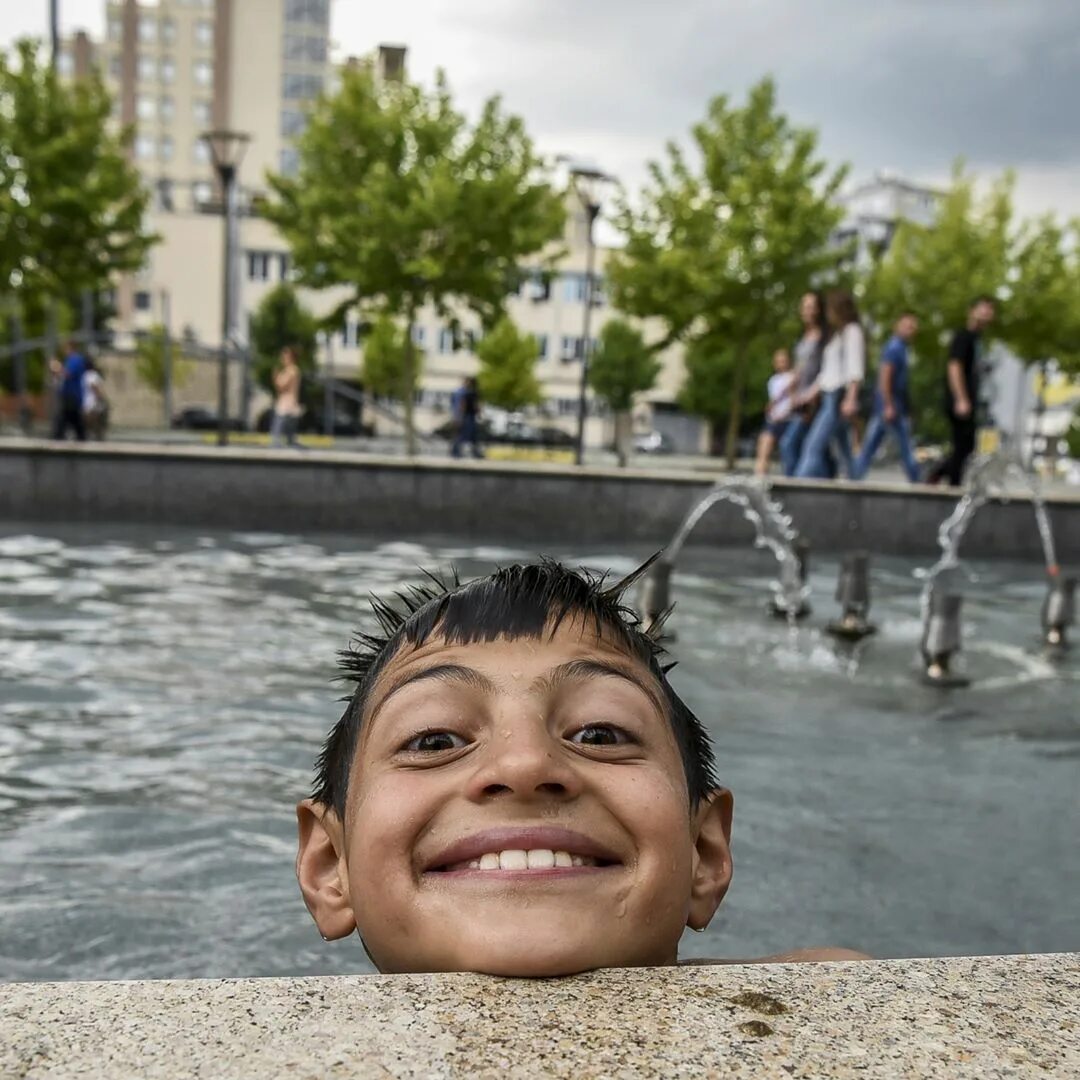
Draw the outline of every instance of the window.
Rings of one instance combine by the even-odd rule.
[[[137,96],[136,105],[136,114],[139,120],[146,121],[152,121],[155,117],[157,112],[155,98],[149,95],[141,94]]]
[[[286,0],[285,11],[286,22],[303,22],[321,25],[328,22],[329,14],[329,0]]]
[[[286,253],[278,255],[279,281],[286,281],[290,280],[291,267],[290,256]]]
[[[196,206],[202,206],[210,203],[213,198],[213,185],[209,182],[201,181],[194,184],[192,188],[192,192],[193,200]]]
[[[161,20],[160,27],[160,32],[162,43],[170,45],[176,41],[176,29],[174,19],[166,17]]]
[[[294,138],[304,132],[307,122],[306,115],[298,110],[283,110],[281,114],[281,134],[283,138]]]
[[[148,55],[139,55],[137,70],[139,80],[146,81],[152,81],[156,79],[158,70],[156,58]]]
[[[163,123],[168,123],[173,120],[175,113],[175,106],[173,98],[168,95],[163,95],[159,100],[158,106],[159,116]]]
[[[525,287],[525,296],[536,303],[544,302],[550,299],[551,293],[551,283],[544,276],[537,274],[528,281]]]
[[[107,25],[107,36],[109,41],[118,42],[122,39],[123,28],[121,19],[116,17],[109,17]]]
[[[153,44],[157,42],[158,31],[157,20],[153,15],[141,14],[138,20],[138,37],[139,41],[145,44]]]
[[[62,77],[71,77],[74,73],[74,60],[72,54],[65,50],[57,53],[57,72]]]
[[[284,148],[280,151],[279,160],[279,170],[282,175],[288,177],[293,177],[299,172],[299,154],[294,148]]]
[[[212,112],[210,102],[202,100],[196,100],[193,104],[193,115],[196,126],[202,129],[209,128],[211,124]]]
[[[566,302],[584,303],[586,296],[586,277],[582,274],[568,274],[563,276],[563,297]]]
[[[194,62],[193,73],[196,84],[200,86],[207,87],[211,85],[213,80],[213,66],[209,61],[203,60],[198,60]]]
[[[152,136],[146,135],[139,135],[135,142],[135,155],[138,160],[145,161],[153,160],[156,156],[157,150],[156,140]]]
[[[161,62],[161,81],[166,84],[172,84],[175,79],[175,61],[169,57],[164,57]]]
[[[440,354],[447,354],[454,352],[454,338],[453,331],[448,328],[442,328],[439,332],[438,350]]]
[[[136,310],[142,312],[150,311],[152,299],[150,291],[146,290],[140,290],[135,292],[134,297],[134,305]]]
[[[321,76],[307,74],[285,73],[283,80],[283,97],[287,100],[311,100],[318,96],[324,86]]]
[[[163,162],[169,162],[173,159],[174,151],[174,141],[171,136],[166,135],[161,138],[159,144],[159,159]]]
[[[208,163],[210,159],[209,148],[203,140],[197,138],[194,142],[192,152],[193,160],[197,163]]]
[[[253,281],[265,282],[270,280],[270,254],[266,252],[249,251],[247,256],[248,268],[248,280]]]
[[[413,342],[416,346],[423,347],[425,342],[425,327],[418,325],[414,325],[412,335]]]
[[[327,45],[325,36],[294,33],[287,33],[285,37],[284,54],[286,61],[303,61],[315,63],[324,63],[327,56]]]
[[[561,339],[560,358],[562,362],[570,362],[578,358],[580,354],[580,338],[576,338],[571,336],[563,335]]]
[[[122,77],[122,60],[120,54],[112,54],[109,58],[109,63],[108,68],[110,77],[115,80],[119,81]]]
[[[209,47],[213,45],[214,37],[214,25],[210,20],[200,19],[195,23],[194,30],[195,41],[198,47]]]
[[[538,359],[543,360],[547,358],[548,350],[548,336],[545,334],[536,335]]]
[[[155,189],[156,193],[155,206],[160,210],[166,212],[173,212],[175,208],[173,182],[165,178],[157,180]],[[170,144],[172,140],[168,140]]]

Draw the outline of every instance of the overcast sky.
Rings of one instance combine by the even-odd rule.
[[[442,65],[461,104],[471,111],[489,94],[501,92],[509,108],[522,115],[543,152],[588,159],[637,187],[645,161],[660,154],[666,138],[682,138],[716,92],[741,99],[750,85],[767,72],[778,79],[781,107],[796,120],[820,128],[824,152],[833,160],[851,162],[855,180],[884,168],[920,181],[940,182],[960,154],[981,174],[991,175],[1010,165],[1019,171],[1018,205],[1023,213],[1052,210],[1080,216],[1080,0],[382,0],[333,0],[333,36],[340,53],[363,53],[382,41],[408,45],[410,74],[424,82]],[[0,42],[46,30],[47,0],[1,0]],[[60,0],[64,31],[81,26],[100,36],[104,21],[104,0]]]

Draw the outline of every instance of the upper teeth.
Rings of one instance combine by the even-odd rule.
[[[447,867],[446,869],[505,870],[547,869],[555,867],[567,867],[596,866],[596,858],[547,849],[533,849],[529,850],[511,849],[498,852],[486,853],[477,858]]]

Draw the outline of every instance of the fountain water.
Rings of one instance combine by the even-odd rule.
[[[641,605],[646,621],[652,621],[663,616],[670,607],[670,577],[678,556],[689,535],[707,512],[718,503],[725,502],[738,506],[755,530],[754,546],[768,548],[779,563],[779,579],[774,584],[771,605],[774,611],[793,621],[808,613],[805,574],[806,550],[783,507],[771,497],[767,483],[759,478],[732,477],[720,480],[689,512],[661,558],[653,565],[643,582]]]
[[[942,553],[935,565],[917,575],[923,578],[922,606],[924,623],[924,658],[927,664],[925,674],[931,681],[946,684],[932,672],[940,671],[941,665],[929,659],[925,645],[927,638],[932,637],[932,623],[944,625],[943,620],[956,623],[956,649],[959,649],[959,594],[939,581],[944,574],[954,572],[960,565],[960,545],[977,512],[992,498],[1006,496],[1005,484],[1011,479],[1018,480],[1029,492],[1042,547],[1051,593],[1044,607],[1044,625],[1048,643],[1056,644],[1064,641],[1064,626],[1068,624],[1069,603],[1052,599],[1056,589],[1060,593],[1059,572],[1052,528],[1038,481],[1008,449],[977,457],[967,471],[962,495],[951,513],[940,525],[937,540]],[[1052,628],[1047,625],[1047,612],[1061,614]],[[947,680],[947,685],[958,685],[957,679],[953,676]]]

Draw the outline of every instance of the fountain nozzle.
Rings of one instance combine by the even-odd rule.
[[[643,621],[646,627],[654,624],[668,612],[671,606],[670,587],[673,564],[664,559],[658,559],[648,570],[642,580],[639,605]],[[663,636],[669,639],[674,636],[670,631],[665,630]]]
[[[842,617],[831,622],[826,627],[827,632],[833,636],[848,641],[858,641],[875,633],[877,628],[866,620],[870,608],[869,557],[867,552],[857,552],[846,557],[843,561],[837,585],[836,598],[841,605]]]
[[[1075,623],[1075,604],[1076,578],[1064,578],[1058,575],[1052,575],[1041,613],[1041,621],[1045,643],[1055,647],[1064,647],[1067,643],[1067,628]]]
[[[970,680],[953,672],[951,668],[952,659],[961,649],[961,619],[962,595],[948,593],[940,589],[934,589],[931,593],[924,627],[921,650],[924,663],[923,680],[925,684],[948,688],[957,688],[969,685]]]

